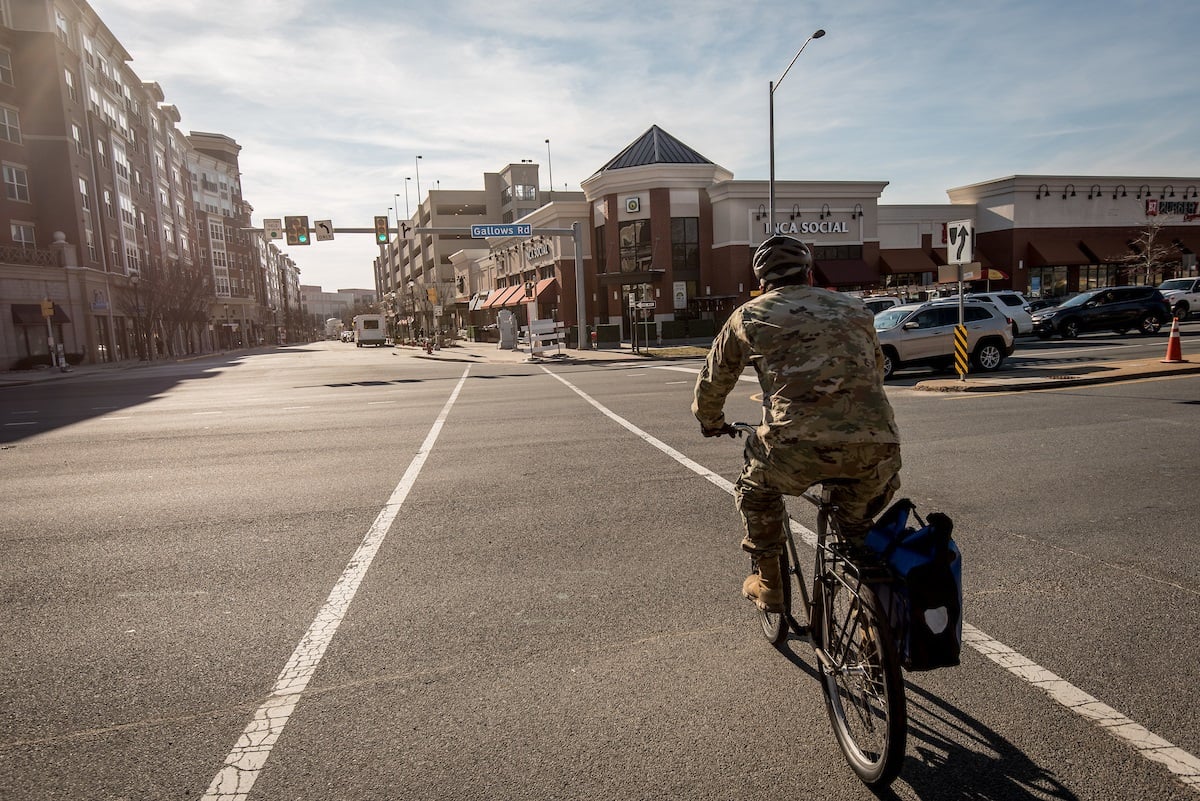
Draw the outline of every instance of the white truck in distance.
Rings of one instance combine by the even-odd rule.
[[[1194,310],[1200,309],[1200,277],[1177,278],[1168,280],[1159,285],[1158,288],[1171,307],[1174,315],[1181,321],[1187,320],[1190,312]]]
[[[363,347],[364,345],[381,346],[385,345],[385,331],[384,316],[376,314],[356,315],[353,319],[355,341],[357,347]]]

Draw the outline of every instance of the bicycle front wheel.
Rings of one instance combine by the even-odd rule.
[[[882,607],[873,591],[867,585],[859,585],[856,592],[832,575],[824,587],[820,617],[822,686],[830,719],[839,744],[850,766],[865,784],[872,788],[887,787],[898,774],[904,758],[907,727],[906,704],[898,656]]]

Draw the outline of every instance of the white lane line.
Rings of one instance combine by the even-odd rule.
[[[306,406],[291,406],[282,408],[283,411],[294,410],[300,410],[312,408],[311,406],[304,405]]]
[[[115,421],[132,419],[132,416],[114,416],[106,415],[99,418],[100,420],[107,421]]]
[[[392,400],[388,400],[386,401],[378,401],[368,402],[367,405],[378,405],[393,404],[398,401]]]
[[[14,422],[4,423],[5,427],[28,426],[37,425],[39,421],[21,421],[19,422]]]
[[[191,413],[195,416],[216,415],[221,415],[225,413],[224,411],[203,411],[199,412],[195,412]]]
[[[266,701],[260,706],[226,758],[224,764],[202,797],[202,801],[245,801],[276,743],[342,621],[364,577],[423,466],[469,374],[468,365],[405,473],[373,523],[307,631],[280,673]]]
[[[664,370],[688,373],[696,375],[700,374],[700,368],[685,367],[677,366],[666,366],[654,365],[652,369]],[[757,377],[752,371],[743,373],[739,378],[740,381],[744,381],[751,382],[757,385],[758,381]]]
[[[1200,759],[1151,732],[1124,715],[969,624],[964,624],[964,643],[1031,685],[1040,689],[1065,708],[1090,721],[1116,738],[1125,742],[1148,760],[1162,764],[1184,784],[1200,793]],[[734,484],[694,461],[605,407],[565,379],[542,366],[544,371],[562,383],[607,417],[717,486],[732,494]],[[792,519],[793,533],[798,532],[806,543],[815,547],[816,534]],[[656,369],[682,369],[664,367]]]

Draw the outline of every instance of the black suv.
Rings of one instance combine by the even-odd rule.
[[[1109,330],[1122,334],[1134,328],[1144,334],[1155,334],[1171,316],[1170,306],[1157,288],[1149,286],[1124,286],[1102,288],[1081,293],[1055,307],[1037,311],[1032,315],[1033,331],[1040,339],[1047,339],[1056,334],[1068,340],[1086,332]]]

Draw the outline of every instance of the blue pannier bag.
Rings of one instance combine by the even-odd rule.
[[[959,665],[962,637],[962,558],[957,545],[952,538],[953,524],[948,516],[937,512],[929,514],[927,522],[919,517],[910,499],[902,499],[893,504],[873,525],[866,536],[866,547],[886,562],[893,580],[873,586],[889,617],[904,668],[910,671],[924,671]],[[910,515],[918,526],[910,525]]]

